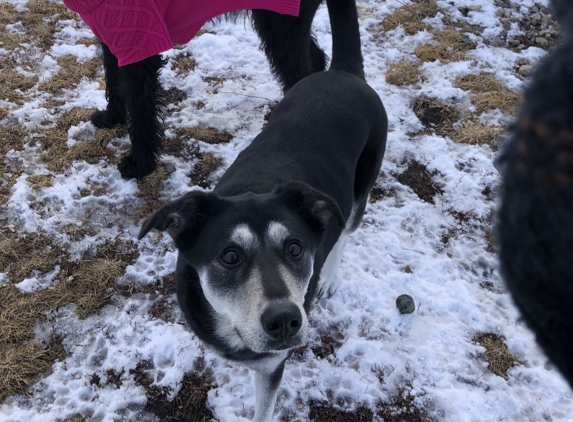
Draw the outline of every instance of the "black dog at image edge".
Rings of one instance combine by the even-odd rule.
[[[573,387],[573,39],[573,3],[569,0],[553,0],[552,5],[566,36],[564,43],[548,54],[532,75],[517,122],[510,130],[511,137],[499,159],[502,169],[503,187],[496,231],[500,246],[500,256],[502,275],[516,303],[529,327],[533,330],[541,347]]]
[[[334,293],[340,282],[339,265],[346,239],[361,223],[369,192],[378,175],[385,149],[387,130],[387,116],[380,98],[364,79],[357,12],[354,0],[327,0],[333,35],[333,55],[331,69],[305,77],[288,92],[272,114],[268,124],[228,169],[212,192],[193,191],[165,206],[144,222],[139,235],[140,240],[152,229],[167,231],[173,238],[179,254],[176,272],[176,288],[178,301],[194,334],[224,357],[255,370],[256,389],[255,422],[271,421],[285,362],[294,349],[306,343],[309,327],[307,314],[314,298]]]

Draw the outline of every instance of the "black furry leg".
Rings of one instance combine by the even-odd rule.
[[[311,33],[312,20],[322,0],[301,0],[299,18],[288,15],[281,15],[277,13],[263,10],[252,10],[253,26],[261,39],[264,50],[271,66],[272,72],[282,85],[285,92],[295,85],[298,81],[312,73],[325,70],[327,62],[324,52],[320,49]]]
[[[119,68],[117,59],[110,50],[108,46],[101,42],[102,55],[105,74],[106,88],[105,96],[108,102],[106,110],[93,113],[90,119],[93,124],[98,128],[111,128],[115,126],[126,122],[126,112],[125,103],[119,92]]]
[[[144,60],[120,68],[120,85],[119,90],[125,100],[130,119],[129,130],[132,148],[129,154],[123,158],[118,167],[123,178],[141,178],[151,173],[155,170],[158,158],[162,150],[164,135],[162,126],[164,101],[160,87],[159,78],[160,69],[166,63],[158,54]]]

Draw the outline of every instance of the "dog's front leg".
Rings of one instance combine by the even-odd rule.
[[[164,134],[162,125],[164,101],[159,81],[160,68],[166,63],[158,54],[135,63],[120,67],[120,92],[125,99],[130,118],[129,131],[132,147],[130,153],[122,159],[118,167],[123,178],[141,178],[151,173],[155,170],[158,158],[162,150]]]
[[[269,422],[272,420],[273,412],[275,407],[279,386],[283,375],[285,359],[273,370],[268,370],[268,368],[260,369],[256,370],[255,380],[256,382],[256,395],[255,414],[253,422]]]
[[[106,110],[102,111],[97,111],[93,113],[90,119],[93,124],[98,128],[111,128],[115,126],[126,122],[126,113],[125,102],[119,92],[119,67],[117,59],[106,44],[101,43],[102,54],[105,76],[106,87],[105,92],[106,98],[108,102]]]

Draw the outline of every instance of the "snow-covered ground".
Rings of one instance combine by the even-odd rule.
[[[362,226],[352,235],[344,253],[341,268],[344,280],[336,295],[316,302],[310,314],[312,345],[320,345],[324,336],[338,341],[332,356],[319,357],[309,348],[287,362],[276,411],[277,419],[308,420],[310,402],[329,402],[350,410],[365,406],[373,410],[406,391],[416,407],[425,411],[429,419],[452,422],[503,421],[573,421],[573,394],[558,372],[549,364],[521,319],[499,276],[497,258],[488,248],[494,202],[485,192],[499,188],[499,175],[493,164],[496,153],[487,145],[456,144],[448,137],[419,133],[424,128],[411,107],[417,97],[428,96],[472,112],[470,93],[453,86],[456,78],[470,74],[491,73],[505,86],[519,91],[525,81],[515,73],[517,59],[539,60],[546,52],[534,46],[519,52],[485,42],[503,31],[493,0],[455,0],[436,3],[453,18],[484,27],[483,36],[472,36],[478,47],[467,52],[467,60],[447,63],[427,62],[420,67],[421,83],[397,87],[386,82],[385,73],[391,64],[405,60],[416,61],[413,50],[433,38],[426,30],[409,36],[400,28],[381,34],[377,28],[382,19],[409,2],[399,0],[359,1],[362,44],[367,80],[383,100],[390,120],[386,154],[377,187],[387,194],[368,205]],[[252,417],[254,404],[254,373],[216,356],[191,333],[172,301],[174,320],[152,317],[149,294],[139,293],[130,297],[117,296],[114,304],[85,319],[78,318],[72,304],[51,314],[48,324],[37,324],[38,337],[48,329],[62,336],[67,357],[30,388],[30,396],[13,396],[0,405],[0,421],[55,421],[82,415],[101,421],[154,420],[144,409],[146,389],[129,373],[142,361],[152,361],[150,372],[156,385],[170,387],[175,396],[184,375],[202,357],[214,380],[207,403],[218,421],[247,421]],[[20,105],[2,102],[11,112],[5,119],[16,119],[28,130],[27,149],[7,153],[10,160],[20,162],[24,170],[9,193],[8,203],[0,212],[17,230],[47,232],[74,257],[109,238],[135,241],[141,221],[123,209],[139,205],[137,181],[121,179],[115,165],[103,160],[93,165],[77,160],[61,174],[54,174],[51,186],[33,190],[26,177],[36,174],[52,174],[43,163],[33,135],[40,125],[55,118],[44,104],[50,95],[38,90]],[[222,166],[211,177],[214,182],[260,131],[270,104],[281,99],[280,89],[270,73],[258,39],[247,23],[222,21],[207,25],[209,30],[178,50],[165,52],[166,58],[188,53],[197,61],[196,70],[180,75],[168,64],[160,77],[166,89],[177,87],[189,96],[166,119],[168,137],[179,127],[210,126],[233,134],[231,143],[215,144],[199,143],[200,151],[222,157]],[[137,243],[139,258],[117,282],[149,285],[175,271],[176,252],[169,237],[150,236]],[[96,47],[76,44],[76,40],[93,35],[80,21],[60,21],[55,43],[47,53],[30,52],[42,69],[40,79],[47,82],[58,70],[57,57],[72,53],[82,62],[96,57]],[[496,333],[520,363],[508,371],[507,380],[490,372],[483,358],[484,348],[472,340],[480,333]],[[164,154],[162,161],[172,170],[161,188],[161,200],[173,200],[191,189],[189,174],[195,162]],[[60,114],[75,107],[105,108],[104,92],[97,81],[85,80],[73,90],[63,90]],[[396,178],[414,160],[424,165],[442,194],[434,195],[434,203],[424,201]],[[88,214],[99,230],[75,243],[61,232],[61,226],[84,223]],[[330,27],[326,7],[321,6],[313,24],[320,45],[330,53]],[[23,293],[48,288],[58,281],[53,273],[24,280],[18,286]],[[68,146],[94,136],[95,128],[86,122],[70,128]],[[415,298],[416,312],[401,316],[394,303],[397,297],[405,293]],[[120,382],[101,386],[91,382],[95,373],[103,379],[109,369],[122,374]],[[505,125],[510,117],[496,111],[486,113],[481,120],[493,125]],[[95,186],[106,186],[103,196],[80,195],[81,190]],[[465,17],[458,10],[460,6],[482,6]],[[442,25],[442,13],[427,21],[433,28]],[[514,0],[524,8],[533,7],[533,0]],[[10,283],[7,273],[0,273],[0,285]],[[3,0],[23,8],[25,0]],[[224,78],[215,85],[207,77]],[[126,145],[126,136],[115,144]],[[468,221],[455,218],[463,213]]]

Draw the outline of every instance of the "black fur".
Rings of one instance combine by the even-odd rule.
[[[511,129],[511,138],[499,161],[502,166],[503,180],[502,202],[498,215],[497,234],[500,245],[500,257],[502,274],[517,305],[530,328],[535,332],[538,342],[573,387],[573,40],[573,4],[568,0],[554,0],[553,4],[567,37],[564,43],[548,55],[535,71],[525,92],[525,99],[516,124]]]
[[[165,206],[143,224],[139,237],[143,238],[151,229],[168,230],[179,250],[176,280],[178,301],[189,323],[196,335],[226,358],[241,362],[256,371],[257,389],[256,421],[267,421],[271,418],[285,360],[300,343],[289,337],[277,340],[265,335],[264,347],[249,347],[235,326],[227,332],[220,328],[220,315],[239,300],[241,309],[256,306],[258,302],[241,296],[253,267],[257,269],[262,285],[258,290],[269,306],[290,300],[284,293],[295,283],[301,291],[300,308],[307,313],[316,295],[323,265],[344,230],[346,235],[360,224],[369,192],[375,181],[384,155],[387,132],[387,116],[380,98],[364,79],[355,0],[327,0],[333,35],[333,56],[331,70],[309,75],[293,86],[275,110],[264,129],[238,157],[222,177],[213,192],[194,191]],[[271,222],[278,222],[288,229],[288,239],[295,239],[306,253],[294,259],[286,250],[258,235],[266,233]],[[229,241],[230,233],[244,223],[262,240],[252,253]],[[230,246],[239,257],[240,265],[228,267],[221,258]],[[227,300],[217,313],[214,304],[207,299],[210,294],[216,301]],[[291,276],[288,289],[282,283],[285,267]],[[241,320],[240,324],[252,323],[260,329],[259,316],[250,321]]]
[[[165,63],[159,55],[119,68],[117,60],[108,47],[102,43],[103,64],[105,70],[107,110],[95,112],[90,119],[97,128],[110,128],[118,124],[125,123],[129,115],[129,132],[132,145],[131,153],[123,158],[118,167],[123,178],[142,178],[155,170],[162,148],[164,137],[162,124],[164,99],[158,78],[162,67]],[[311,31],[312,20],[322,0],[301,0],[299,17],[290,16],[263,10],[252,10],[251,16],[254,27],[260,37],[272,70],[286,92],[300,80],[312,73],[322,71],[326,68],[327,61],[324,53],[317,45]]]

